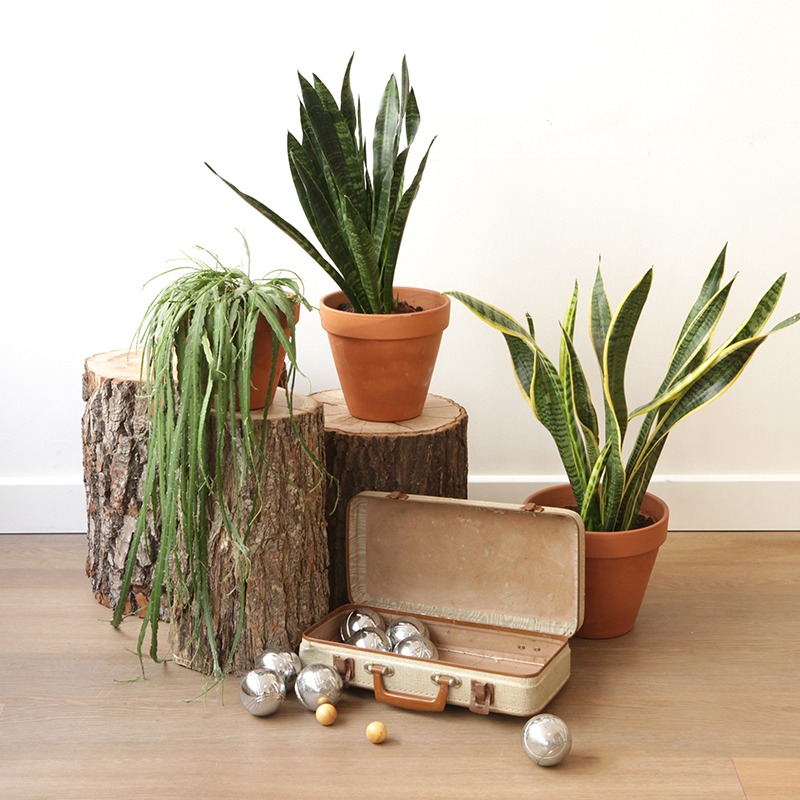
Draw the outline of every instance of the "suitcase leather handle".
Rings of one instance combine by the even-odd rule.
[[[440,687],[437,693],[433,698],[418,697],[414,695],[386,690],[382,676],[391,669],[379,664],[366,664],[365,669],[373,675],[374,692],[376,699],[382,702],[405,709],[425,711],[443,711],[446,705],[449,689],[457,680],[450,676],[442,675],[432,676],[432,680]]]

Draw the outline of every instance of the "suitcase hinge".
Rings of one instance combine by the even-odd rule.
[[[494,700],[494,687],[492,683],[483,683],[473,680],[471,682],[470,710],[477,714],[488,715],[490,711],[490,707]]]
[[[540,514],[544,511],[544,507],[534,503],[529,503],[521,506],[519,510],[527,512],[532,512],[536,515]]]
[[[396,490],[391,492],[391,493],[387,495],[386,499],[397,500],[404,500],[408,499],[409,495],[398,490]]]
[[[343,682],[343,688],[347,689],[354,675],[354,662],[353,658],[347,657],[342,657],[338,655],[334,655],[333,659],[334,663],[333,666],[338,671],[342,678]]]

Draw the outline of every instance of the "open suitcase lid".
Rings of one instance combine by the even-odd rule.
[[[583,613],[584,525],[578,514],[562,509],[514,505],[382,492],[362,492],[351,499],[347,511],[348,593],[354,604],[388,608],[408,615],[419,614],[509,628],[572,636],[581,624]]]

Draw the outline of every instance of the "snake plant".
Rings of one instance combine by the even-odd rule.
[[[624,382],[626,364],[633,335],[651,287],[653,270],[649,270],[623,300],[617,311],[612,314],[599,266],[591,295],[590,328],[591,340],[602,378],[605,441],[601,440],[599,415],[593,403],[587,379],[573,342],[579,288],[576,282],[562,326],[558,366],[546,356],[537,343],[533,319],[528,315],[524,327],[503,311],[459,291],[448,292],[505,337],[520,390],[536,416],[553,437],[587,529],[595,531],[631,530],[669,433],[678,422],[713,401],[731,387],[758,348],[770,334],[800,321],[799,313],[763,332],[780,296],[786,275],[779,277],[759,301],[751,314],[721,345],[712,350],[712,340],[734,281],[722,284],[726,252],[724,247],[706,278],[680,332],[665,377],[652,399],[629,412]],[[623,460],[623,445],[631,420],[643,417],[636,439],[627,457]]]
[[[249,277],[250,256],[246,241],[247,271],[223,267],[216,255],[201,247],[201,257],[187,256],[188,263],[175,269],[188,270],[160,292],[148,308],[134,340],[142,349],[142,381],[149,410],[144,500],[130,545],[119,598],[111,624],[120,626],[148,511],[160,520],[160,543],[154,558],[153,589],[144,614],[138,645],[139,660],[147,630],[151,630],[150,656],[158,661],[158,628],[163,598],[170,609],[182,606],[188,596],[194,596],[198,622],[207,629],[215,675],[226,671],[217,649],[211,616],[208,586],[208,504],[212,498],[218,502],[224,526],[239,557],[238,579],[242,584],[248,576],[248,531],[260,507],[257,501],[249,511],[239,507],[228,509],[222,501],[223,450],[229,442],[235,455],[233,466],[239,486],[247,472],[269,468],[251,412],[249,392],[253,364],[255,329],[260,315],[267,319],[272,331],[272,382],[284,366],[277,363],[279,342],[285,350],[288,361],[287,396],[291,410],[291,389],[297,367],[294,306],[299,303],[312,308],[302,295],[300,280],[290,274],[276,273],[259,280]],[[229,655],[231,659],[241,632],[242,618]],[[283,328],[281,314],[288,323],[288,336]],[[182,558],[176,558],[179,539]],[[210,255],[213,265],[203,262]]]
[[[420,123],[420,114],[404,57],[399,87],[395,75],[390,77],[379,105],[372,145],[372,174],[368,165],[368,149],[362,128],[360,98],[356,105],[350,83],[351,57],[344,75],[339,105],[323,82],[314,74],[313,84],[298,73],[302,96],[300,115],[302,142],[288,133],[288,158],[295,189],[311,229],[328,256],[330,262],[306,236],[271,209],[221,177],[232,190],[273,223],[312,257],[340,287],[356,313],[390,313],[397,303],[392,290],[397,259],[410,209],[417,195],[432,143],[426,152],[409,187],[404,189],[405,166]],[[400,147],[405,134],[405,147]]]

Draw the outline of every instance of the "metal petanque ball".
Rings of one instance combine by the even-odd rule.
[[[541,714],[530,719],[524,727],[522,734],[522,746],[527,756],[539,766],[551,766],[561,763],[570,751],[572,742],[571,734],[565,722],[558,717],[550,714]]]
[[[363,649],[384,652],[391,652],[392,648],[386,635],[382,630],[372,627],[366,627],[357,631],[348,639],[347,644]]]
[[[273,670],[282,676],[287,690],[293,687],[298,673],[303,668],[298,655],[288,649],[276,647],[267,647],[256,659],[253,667]]]
[[[247,673],[241,681],[239,687],[239,697],[242,704],[247,711],[253,715],[261,717],[271,715],[279,710],[286,696],[286,690],[283,677],[272,669],[256,668]]]
[[[357,608],[350,612],[343,623],[340,630],[341,640],[346,643],[358,630],[367,627],[374,627],[382,630],[386,627],[382,616],[375,609],[365,608]]]
[[[438,651],[434,644],[428,639],[423,636],[418,634],[407,637],[394,647],[394,652],[398,654],[421,659],[438,659]]]
[[[343,689],[343,681],[338,671],[332,667],[324,664],[311,664],[302,669],[295,682],[295,693],[304,707],[315,713],[320,704],[327,703],[335,706],[341,697]]]
[[[419,634],[426,638],[429,637],[427,626],[420,620],[409,617],[402,617],[396,619],[387,627],[386,632],[393,649],[402,641],[410,636]]]

